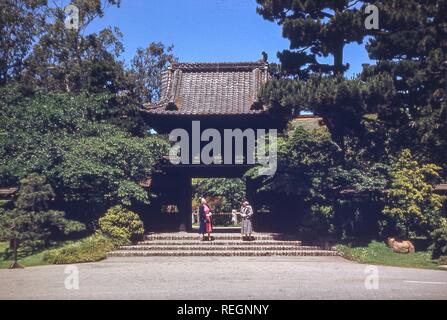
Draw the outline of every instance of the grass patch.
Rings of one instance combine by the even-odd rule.
[[[119,245],[123,243],[113,240],[101,234],[98,233],[81,240],[68,244],[61,248],[46,251],[43,255],[43,260],[49,264],[64,264],[81,263],[101,261],[106,258],[107,252],[111,251]]]
[[[105,259],[107,252],[112,250],[123,243],[111,239],[101,234],[97,233],[89,237],[80,240],[68,242],[59,245],[59,247],[46,249],[36,252],[27,251],[23,249],[19,249],[19,262],[22,266],[27,267],[54,264],[69,264],[91,262],[99,261]],[[12,263],[12,257],[8,257],[7,252],[9,246],[9,242],[0,242],[0,269],[4,269],[9,268]]]
[[[361,263],[401,267],[431,269],[438,269],[439,261],[431,259],[431,252],[417,252],[413,254],[404,254],[394,253],[385,243],[373,241],[366,247],[351,247],[344,245],[338,245],[336,249],[343,253],[344,257],[347,259]]]
[[[22,266],[27,267],[49,264],[45,262],[43,257],[45,250],[41,251],[34,252],[27,250],[23,249],[19,249],[18,256],[19,257],[18,261]],[[12,260],[12,256],[8,256],[8,252],[9,244],[8,242],[0,242],[0,269],[5,269],[10,267],[13,262]]]

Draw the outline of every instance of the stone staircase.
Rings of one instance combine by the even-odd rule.
[[[339,252],[331,248],[326,249],[319,246],[309,245],[311,246],[303,245],[301,241],[288,237],[272,234],[254,234],[251,240],[242,241],[239,234],[215,234],[212,241],[200,241],[198,234],[178,233],[173,234],[156,234],[146,235],[144,240],[134,245],[122,246],[115,251],[108,253],[108,257],[137,257],[160,256],[338,256]]]

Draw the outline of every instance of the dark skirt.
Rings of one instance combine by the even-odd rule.
[[[205,234],[206,232],[206,224],[204,219],[199,219],[199,234]]]

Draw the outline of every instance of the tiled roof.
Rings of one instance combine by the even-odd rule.
[[[262,61],[257,62],[225,63],[174,63],[164,74],[162,80],[162,90],[160,103],[145,105],[145,111],[154,114],[177,115],[230,115],[263,113],[264,107],[258,103],[258,93],[260,88],[268,79],[268,64]]]

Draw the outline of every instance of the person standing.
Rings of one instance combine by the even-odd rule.
[[[202,235],[201,240],[204,240],[206,232],[208,235],[208,239],[210,242],[211,238],[212,228],[211,213],[209,205],[207,203],[206,199],[202,197],[201,200],[201,204],[199,207],[199,219],[200,223],[199,228],[199,233]]]
[[[237,214],[238,214],[236,210],[233,209],[232,211],[232,215],[231,222],[232,222],[234,226],[236,226],[238,222]]]
[[[241,208],[241,216],[242,220],[241,235],[243,241],[244,237],[250,239],[251,239],[251,235],[253,231],[252,221],[251,220],[254,213],[253,210],[248,201],[244,201]]]

